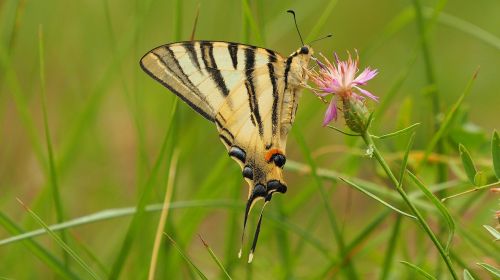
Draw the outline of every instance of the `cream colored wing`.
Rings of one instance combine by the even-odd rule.
[[[247,45],[224,42],[194,41],[169,44],[154,49],[146,54],[141,60],[141,66],[147,73],[177,95],[201,115],[215,123],[221,140],[232,158],[237,161],[242,170],[243,176],[249,185],[249,191],[244,222],[245,227],[249,211],[258,199],[270,201],[274,192],[286,193],[287,188],[283,180],[282,169],[286,159],[285,154],[286,138],[294,120],[297,107],[299,90],[307,79],[305,68],[312,54],[312,49],[306,46],[300,48],[286,59],[270,50]],[[262,216],[261,212],[249,259],[251,261],[257,240]]]
[[[141,66],[150,75],[176,94],[195,110],[206,118],[216,123],[220,137],[232,157],[238,161],[244,170],[245,166],[255,169],[256,179],[265,186],[268,180],[267,173],[280,173],[270,176],[277,180],[281,179],[281,172],[273,172],[261,166],[269,164],[270,158],[277,152],[284,154],[281,144],[280,124],[284,86],[284,76],[286,61],[282,56],[270,50],[247,45],[224,42],[195,41],[175,43],[161,46],[150,51],[141,60]],[[255,180],[250,180],[251,190],[256,183]],[[254,176],[246,176],[247,180]]]

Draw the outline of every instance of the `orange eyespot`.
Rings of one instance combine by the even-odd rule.
[[[284,156],[282,151],[278,149],[271,149],[266,153],[265,158],[266,161],[269,162],[273,161],[277,167],[283,167],[286,161],[286,157]]]
[[[282,154],[284,153],[280,150],[276,148],[272,148],[274,149],[271,149],[265,154],[265,158],[266,162],[270,162],[273,156],[273,155],[278,154]]]

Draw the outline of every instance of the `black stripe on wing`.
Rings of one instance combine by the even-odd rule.
[[[215,59],[213,55],[213,43],[205,41],[201,41],[200,46],[202,55],[202,59],[205,65],[206,70],[209,74],[212,79],[223,96],[227,96],[229,93],[227,86],[221,73],[217,66]]]
[[[234,43],[228,43],[228,49],[232,62],[233,68],[236,69],[237,69],[238,61],[237,55],[238,49],[238,44]]]
[[[263,136],[263,126],[260,114],[258,101],[256,96],[255,87],[253,79],[253,72],[255,64],[255,48],[245,48],[245,67],[246,83],[245,83],[248,95],[249,103],[251,111],[251,118],[254,125],[257,124],[260,136]]]
[[[272,86],[273,103],[272,108],[272,136],[276,135],[278,124],[278,105],[279,97],[276,78],[274,69],[274,65],[272,63],[268,63],[269,78],[271,82]]]
[[[219,116],[223,117],[220,114],[216,116],[215,119],[214,119],[218,129],[224,132],[228,135],[230,139],[231,137],[231,141],[234,141],[234,135],[219,121],[217,117]]]
[[[143,70],[144,71],[150,76],[161,84],[175,94],[182,100],[197,112],[201,115],[208,120],[213,122],[214,118],[208,113],[210,112],[206,112],[199,107],[184,96],[178,91],[164,81],[164,80],[157,76],[153,73],[143,64],[143,60],[146,56],[151,54],[156,55],[154,53],[150,52],[143,57],[140,62],[140,65]],[[157,60],[163,63],[164,63],[162,59]]]
[[[182,44],[187,51],[191,61],[196,67],[198,71],[201,71],[200,62],[199,64],[197,53],[193,43],[191,42],[183,44]]]

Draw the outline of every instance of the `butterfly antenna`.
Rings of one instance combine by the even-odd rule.
[[[254,254],[256,247],[260,231],[261,224],[263,215],[263,212],[265,207],[269,201],[267,198],[263,206],[262,207],[260,214],[253,241],[251,249],[249,255],[248,259],[248,263],[251,263],[253,260]]]
[[[302,45],[304,45],[304,43],[299,29],[298,26],[296,19],[296,16],[294,11],[292,10],[287,10],[287,12],[292,14],[293,16],[294,21],[295,25],[296,28],[301,41]]]
[[[310,45],[315,42],[328,38],[332,37],[333,36],[332,34],[328,34],[328,35],[318,38],[308,43],[308,45]]]

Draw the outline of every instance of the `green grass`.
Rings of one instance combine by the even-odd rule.
[[[157,250],[156,279],[411,279],[415,278],[442,279],[462,278],[487,279],[498,273],[497,221],[490,214],[498,209],[498,194],[487,190],[498,187],[500,172],[500,148],[498,130],[500,28],[495,13],[500,7],[495,1],[482,0],[475,2],[430,0],[361,2],[339,1],[179,1],[109,1],[82,2],[6,0],[0,2],[0,255],[0,278],[31,279],[41,275],[58,279],[86,279],[90,277],[114,279],[146,279],[153,250]],[[215,128],[142,72],[137,62],[146,51],[165,43],[190,39],[199,4],[199,15],[195,38],[243,42],[266,47],[287,55],[301,46],[291,17],[285,10],[294,9],[306,42],[331,33],[333,38],[313,43],[314,50],[331,58],[333,50],[344,56],[346,50],[359,49],[361,68],[369,65],[381,72],[366,88],[380,97],[380,103],[367,103],[374,116],[370,131],[377,155],[372,159],[361,137],[348,136],[321,126],[325,105],[304,89],[295,123],[288,140],[285,173],[288,191],[285,195],[275,195],[267,207],[253,264],[237,258],[247,189],[238,166],[227,155],[217,136]],[[160,247],[153,248],[174,149],[180,153],[169,211]],[[259,213],[250,215],[248,232],[254,232]],[[342,120],[332,125],[342,131],[352,134]],[[248,253],[251,240],[247,237],[243,251]],[[15,199],[23,201],[31,212],[27,212]],[[482,71],[473,75],[479,64]]]

